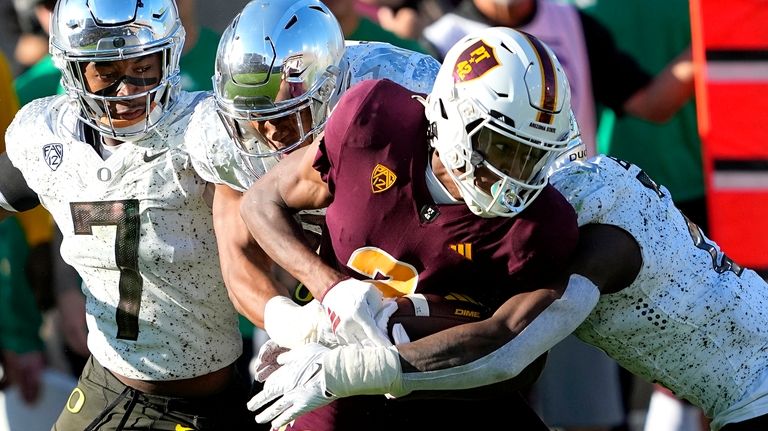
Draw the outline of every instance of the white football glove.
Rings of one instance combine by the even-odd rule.
[[[328,404],[337,398],[358,395],[391,393],[394,397],[408,394],[402,385],[402,376],[398,351],[393,347],[366,347],[358,345],[341,346],[331,349],[316,343],[311,343],[278,356],[277,362],[282,366],[269,375],[262,390],[251,399],[247,406],[252,411],[257,411],[273,401],[274,403],[256,415],[256,421],[263,424],[272,421],[271,426],[276,429],[313,410]]]
[[[280,354],[288,352],[290,350],[280,346],[274,341],[270,339],[265,342],[260,348],[253,367],[255,379],[259,382],[265,382],[268,377],[281,366],[277,360]]]
[[[350,344],[357,343],[370,346],[376,345],[391,346],[392,344],[386,335],[386,323],[390,316],[397,308],[393,301],[384,301],[381,291],[373,283],[350,278],[341,281],[328,290],[322,300],[322,305],[326,310],[330,319],[332,328],[340,344]]]
[[[318,301],[314,300],[302,307],[285,296],[275,296],[266,303],[264,314],[264,327],[269,337],[279,345],[290,349],[303,345],[309,342],[316,342],[330,346],[334,346],[339,343],[331,328],[326,312]]]

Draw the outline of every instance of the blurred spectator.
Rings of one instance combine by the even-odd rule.
[[[14,0],[0,0],[0,52],[4,55],[11,71],[13,77],[24,71],[24,67],[15,60],[14,54],[21,30],[13,1]]]
[[[60,87],[59,82],[61,78],[60,72],[56,69],[50,56],[47,52],[47,35],[46,37],[46,52],[44,56],[35,63],[25,72],[17,77],[14,82],[14,86],[21,106],[23,106],[35,99],[42,97],[63,93],[63,89]],[[50,21],[50,17],[56,2],[55,0],[36,0],[33,6],[36,19],[47,34]]]
[[[43,30],[35,16],[35,6],[38,0],[13,0],[15,10],[20,32],[15,46],[14,57],[16,61],[25,67],[29,67],[34,64],[47,54],[48,50],[48,42],[46,33]]]
[[[690,100],[693,93],[693,74],[689,48],[685,50],[654,77],[642,69],[632,57],[617,49],[609,31],[594,19],[568,4],[562,4],[549,0],[463,0],[454,11],[445,15],[424,30],[424,36],[441,55],[460,38],[470,31],[489,26],[507,26],[533,34],[552,47],[565,68],[571,85],[573,105],[589,155],[595,154],[596,113],[595,106],[596,100],[621,115],[625,113],[654,122],[665,122],[683,105]]]
[[[369,16],[373,17],[381,26],[403,38],[418,40],[422,40],[424,27],[438,19],[446,13],[451,12],[458,3],[458,0],[358,0],[358,9],[369,11]]]
[[[39,334],[42,318],[28,282],[25,269],[27,262],[29,251],[23,232],[16,218],[10,217],[0,223],[0,346],[2,353],[4,372],[10,384],[18,385],[23,399],[30,403],[35,401],[39,394],[40,378],[45,365],[43,343]],[[4,134],[18,107],[17,101],[11,87],[11,74],[4,56],[0,52],[0,152],[5,150]]]
[[[665,124],[654,124],[629,116],[617,118],[611,110],[604,110],[600,118],[598,146],[601,152],[619,157],[641,166],[651,177],[668,188],[675,198],[675,204],[707,234],[708,228],[701,148],[697,125],[695,100],[691,99]],[[592,7],[585,10],[610,30],[619,48],[633,56],[641,66],[652,73],[658,73],[681,51],[687,48],[691,42],[689,4],[688,0],[597,0]]]
[[[360,14],[355,6],[355,0],[326,0],[324,2],[334,14],[339,22],[346,40],[371,41],[386,42],[393,45],[414,51],[425,53],[429,53],[425,47],[415,40],[403,38],[390,31],[386,30],[378,24],[367,17]]]
[[[669,189],[679,209],[707,233],[708,229],[701,145],[697,125],[695,100],[691,100],[669,121],[661,125],[653,124],[631,117],[617,118],[611,110],[603,110],[598,131],[598,149],[602,152],[630,161],[640,166],[655,180]],[[585,10],[610,30],[619,47],[634,56],[644,68],[654,73],[662,70],[668,62],[691,43],[689,4],[688,0],[595,0]],[[703,413],[697,408],[684,401],[675,398],[670,391],[655,385],[644,428],[649,431],[703,431],[702,423]]]
[[[220,34],[211,29],[201,26],[198,20],[198,11],[197,0],[176,0],[180,16],[186,32],[185,42],[180,63],[182,89],[189,91],[207,91],[212,89],[212,82],[211,78],[214,70],[214,65]]]

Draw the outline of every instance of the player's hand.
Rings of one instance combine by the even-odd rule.
[[[270,299],[265,306],[264,319],[264,327],[271,340],[285,348],[295,348],[310,342],[317,342],[329,346],[334,346],[340,344],[333,332],[327,315],[323,307],[318,301],[314,300],[307,304],[302,306],[295,303],[285,296],[277,296]]]
[[[275,400],[274,403],[256,415],[256,421],[263,424],[271,421],[271,429],[278,429],[299,416],[331,402],[337,397],[326,391],[322,357],[330,351],[327,347],[316,343],[312,343],[281,354],[276,359],[277,367],[270,367],[263,389],[250,400],[247,405],[249,410],[256,411]]]
[[[269,339],[260,348],[253,367],[256,381],[264,383],[268,377],[281,366],[278,362],[278,356],[291,350],[281,346],[273,340]]]
[[[328,290],[322,299],[322,304],[328,313],[333,331],[341,344],[354,344],[391,346],[392,344],[386,335],[386,323],[389,317],[395,310],[384,300],[381,292],[373,283],[349,278],[339,282]]]
[[[23,399],[27,404],[32,404],[37,401],[40,392],[41,376],[45,366],[45,360],[43,352],[36,351],[20,354],[4,349],[3,354],[6,362],[5,364],[11,386],[16,384]]]
[[[260,423],[271,422],[274,430],[296,418],[341,397],[371,394],[390,394],[394,396],[403,396],[409,392],[403,386],[399,354],[395,347],[348,345],[331,349],[318,344],[312,343],[282,354],[277,357],[278,368],[270,373],[265,382],[262,390],[248,402],[248,408],[253,411],[266,408],[256,416],[256,421]]]

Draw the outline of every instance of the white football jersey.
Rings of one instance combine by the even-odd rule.
[[[658,382],[700,407],[720,426],[729,421],[742,420],[768,412],[766,385],[768,359],[768,286],[755,272],[742,268],[733,262],[675,207],[667,189],[657,185],[637,166],[600,155],[584,163],[571,163],[553,174],[550,181],[566,198],[578,213],[579,225],[598,223],[618,226],[631,234],[640,246],[643,263],[636,280],[620,292],[602,295],[595,309],[575,333],[579,338],[602,349],[628,370],[652,382]]]
[[[222,368],[234,362],[242,350],[236,312],[230,301],[221,275],[210,210],[203,197],[206,183],[196,174],[184,145],[184,134],[195,105],[205,94],[181,92],[178,101],[170,115],[148,135],[140,140],[121,143],[107,160],[102,160],[92,146],[84,141],[77,108],[64,95],[39,99],[27,105],[17,114],[6,136],[7,154],[54,218],[64,237],[61,249],[64,260],[77,269],[85,283],[89,351],[103,366],[127,377],[146,380],[173,380],[200,376]]]
[[[428,55],[412,51],[381,42],[369,42],[347,41],[344,55],[341,62],[341,71],[337,90],[330,103],[331,110],[343,92],[351,86],[363,80],[387,78],[413,91],[426,94],[430,92],[440,65],[435,59]],[[255,179],[248,169],[242,163],[237,149],[218,116],[214,99],[212,95],[197,106],[187,133],[187,143],[196,169],[206,181],[218,184],[225,184],[238,191],[245,191]],[[265,160],[266,165],[274,164],[276,160]]]

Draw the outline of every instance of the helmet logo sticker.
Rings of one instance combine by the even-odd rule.
[[[390,169],[378,163],[374,168],[371,177],[372,193],[380,193],[385,191],[392,187],[396,181],[397,177]]]
[[[470,46],[458,56],[453,75],[454,82],[467,82],[479,78],[492,69],[500,65],[495,53],[494,49],[483,41],[479,40]]]
[[[537,121],[541,123],[550,124],[554,123],[554,117],[553,113],[558,112],[557,101],[557,94],[559,90],[557,86],[556,72],[556,68],[541,41],[535,37],[526,33],[523,33],[531,44],[537,57],[540,68],[539,72],[542,79],[541,97],[539,102],[540,110],[537,116]]]
[[[53,143],[43,146],[43,156],[45,161],[49,167],[53,171],[57,170],[63,161],[63,145],[59,143]]]

